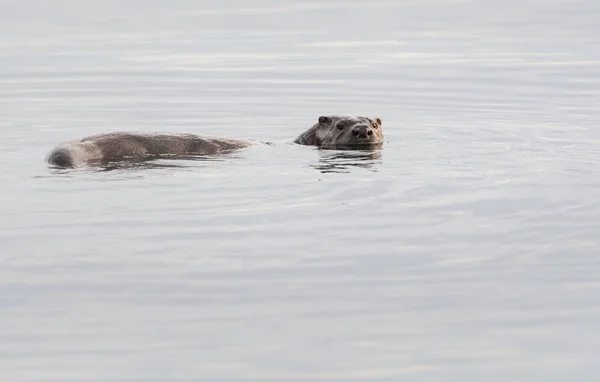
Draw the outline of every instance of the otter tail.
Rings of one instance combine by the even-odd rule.
[[[73,156],[71,152],[65,148],[61,147],[57,147],[48,155],[47,159],[48,163],[54,165],[58,167],[66,168],[75,167],[75,163]]]

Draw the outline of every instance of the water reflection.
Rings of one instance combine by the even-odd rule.
[[[146,170],[172,168],[185,168],[190,166],[192,161],[196,165],[200,162],[214,162],[225,160],[219,156],[213,155],[146,155],[127,158],[109,159],[96,160],[87,162],[85,168],[100,172],[119,170]],[[55,173],[65,173],[73,169],[68,168],[66,169],[50,165],[50,169]]]
[[[362,168],[377,171],[376,166],[382,162],[382,154],[381,150],[345,150],[343,151],[322,149],[317,151],[320,157],[318,164],[311,166],[323,173],[350,173],[353,168]]]

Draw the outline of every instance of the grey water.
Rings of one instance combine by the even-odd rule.
[[[497,0],[351,1],[142,1],[1,1],[0,5],[0,380],[4,381],[530,381],[593,381],[600,371],[600,29],[600,1]],[[184,132],[272,142],[229,155],[201,160],[164,160],[68,170],[51,169],[43,159],[61,141],[118,130]],[[329,151],[291,144],[295,137],[327,113],[381,117],[386,141],[381,151]]]

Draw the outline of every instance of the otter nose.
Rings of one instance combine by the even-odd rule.
[[[361,138],[367,138],[368,135],[372,135],[373,133],[371,129],[368,126],[364,125],[360,125],[353,128],[352,133],[353,135],[358,137]]]

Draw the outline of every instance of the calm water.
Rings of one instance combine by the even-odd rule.
[[[312,1],[4,1],[0,2],[0,332],[0,373],[2,381],[469,381],[593,381],[600,371],[600,248],[600,4],[596,1]],[[107,169],[51,170],[44,163],[45,154],[60,141],[113,130],[180,131],[275,142],[274,146],[252,148],[227,157],[200,161],[162,161]],[[387,141],[381,153],[321,151],[289,143],[321,115],[334,113],[380,116]]]

